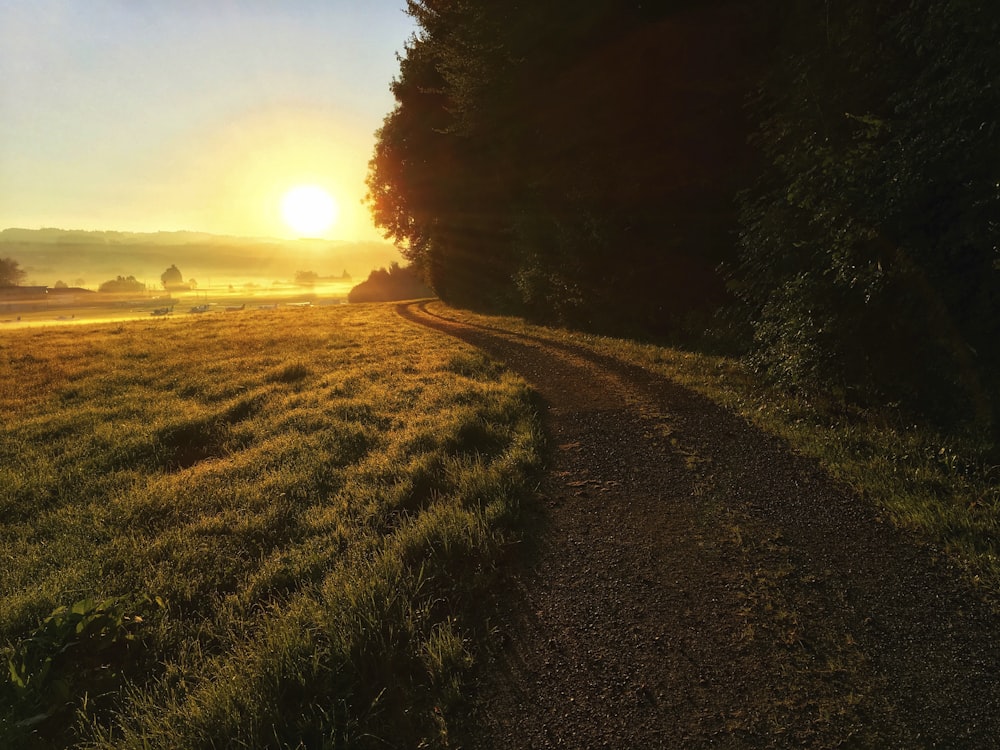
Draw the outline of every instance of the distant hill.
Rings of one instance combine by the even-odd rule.
[[[0,243],[19,242],[42,244],[107,244],[111,245],[132,244],[147,244],[170,245],[201,243],[216,244],[242,244],[267,240],[185,231],[165,231],[149,233],[137,233],[133,232],[78,230],[54,228],[45,228],[36,230],[20,228],[8,228],[0,231]]]
[[[390,265],[400,259],[399,251],[392,244],[381,242],[354,242],[330,240],[289,240],[237,237],[185,231],[146,233],[107,231],[85,231],[48,228],[38,230],[11,228],[0,231],[0,257],[13,257],[28,274],[26,283],[53,285],[58,279],[70,284],[95,288],[105,280],[122,275],[132,275],[153,287],[159,286],[161,272],[175,264],[182,272],[185,280],[194,279],[202,285],[242,284],[246,283],[267,284],[294,279],[298,272],[311,271],[322,277],[343,274],[364,278],[374,269]]]

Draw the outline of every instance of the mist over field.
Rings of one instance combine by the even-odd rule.
[[[250,284],[266,287],[275,283],[291,283],[299,271],[313,272],[322,277],[340,276],[345,272],[355,281],[362,281],[372,270],[400,261],[399,251],[389,243],[309,239],[289,240],[237,237],[195,232],[136,233],[109,231],[77,231],[58,229],[36,230],[12,228],[0,231],[0,257],[16,257],[26,274],[25,285],[52,286],[58,281],[95,290],[101,283],[119,276],[133,276],[151,289],[160,288],[160,276],[166,268],[175,265],[182,271],[185,280],[195,279],[200,287],[239,286]]]

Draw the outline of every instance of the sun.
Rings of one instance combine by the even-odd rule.
[[[323,188],[316,185],[300,185],[287,190],[282,199],[282,215],[289,228],[302,237],[318,237],[327,232],[336,222],[339,212],[336,200]]]

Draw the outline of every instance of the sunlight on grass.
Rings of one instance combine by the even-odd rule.
[[[0,409],[5,416],[0,454],[0,644],[18,676],[0,685],[0,744],[54,747],[342,746],[443,746],[462,677],[484,636],[480,608],[502,550],[516,539],[518,508],[539,462],[541,436],[526,386],[463,344],[399,320],[391,306],[258,310],[253,315],[15,331],[0,340]],[[86,619],[88,640],[49,615],[76,604]]]

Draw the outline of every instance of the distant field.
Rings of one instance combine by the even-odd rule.
[[[485,624],[476,617],[501,552],[514,541],[519,508],[539,463],[540,438],[528,388],[462,344],[400,321],[391,307],[343,305],[150,319],[128,323],[0,330],[0,570],[0,747],[66,747],[353,746],[443,746],[462,673],[472,661]]]
[[[321,276],[339,275],[346,269],[358,284],[374,269],[402,260],[398,250],[387,242],[352,242],[317,240],[274,240],[233,237],[185,232],[163,232],[144,234],[113,232],[77,232],[54,229],[39,230],[5,229],[0,232],[0,257],[15,258],[27,273],[26,285],[54,285],[58,279],[70,285],[96,289],[100,283],[118,276],[134,276],[152,289],[160,289],[160,274],[173,263],[181,270],[184,280],[197,279],[200,287],[226,288],[230,285],[239,288],[250,282],[266,289],[277,281],[292,281],[297,271],[315,271]]]
[[[170,293],[160,290],[152,292],[128,294],[95,293],[74,295],[67,301],[57,295],[15,302],[0,301],[0,332],[26,327],[95,323],[120,322],[154,317],[191,318],[208,313],[222,313],[241,306],[250,311],[288,306],[340,304],[346,301],[354,281],[317,284],[311,287],[288,286],[261,288],[212,288]],[[154,311],[170,311],[164,316],[154,315]]]

